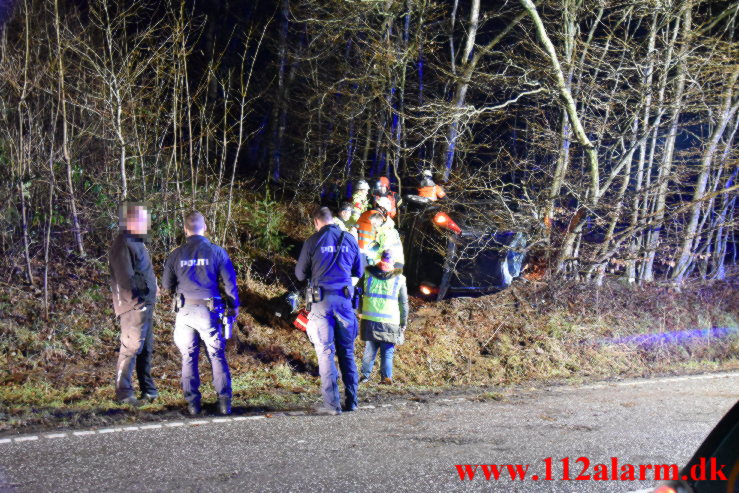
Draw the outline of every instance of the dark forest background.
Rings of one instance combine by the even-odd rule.
[[[153,210],[152,250],[162,255],[179,241],[182,216],[193,207],[206,213],[212,235],[230,249],[266,257],[285,252],[283,224],[303,220],[309,203],[334,203],[351,194],[352,181],[386,174],[401,193],[413,192],[422,169],[431,167],[453,200],[485,200],[492,228],[526,232],[530,258],[546,266],[547,277],[599,283],[608,275],[635,282],[670,281],[679,285],[699,279],[724,279],[736,265],[737,129],[739,125],[737,2],[688,0],[525,0],[490,2],[475,0],[281,0],[277,1],[17,0],[0,2],[0,245],[8,266],[0,282],[41,286],[48,298],[49,272],[67,265],[100,265],[117,223],[117,205],[122,199],[146,201]]]

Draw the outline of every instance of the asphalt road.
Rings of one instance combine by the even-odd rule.
[[[620,464],[684,464],[723,414],[739,399],[739,373],[726,374],[622,382],[573,387],[528,389],[507,395],[501,400],[473,401],[468,397],[431,399],[427,402],[400,400],[389,405],[337,416],[277,415],[270,417],[188,420],[105,429],[42,434],[0,440],[0,491],[348,491],[578,491],[630,491],[651,486],[654,482],[591,481],[562,481],[563,458],[570,457],[570,476],[576,477],[583,465],[574,461],[580,456],[590,459],[590,475],[598,463],[610,464],[613,456]],[[500,480],[486,480],[479,470],[474,480],[460,481],[457,464],[529,464],[526,480],[511,480],[505,467]],[[544,478],[546,458],[551,456],[553,481],[530,479],[534,474]]]

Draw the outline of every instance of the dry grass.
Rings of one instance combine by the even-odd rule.
[[[679,293],[661,286],[634,287],[612,282],[601,288],[579,285],[557,285],[519,280],[511,289],[486,297],[429,303],[414,299],[405,344],[396,351],[394,379],[400,384],[394,388],[364,387],[363,398],[441,387],[510,385],[532,380],[577,380],[734,368],[739,367],[739,294],[734,284],[716,283],[694,287]],[[52,421],[73,424],[89,419],[152,419],[182,407],[179,389],[179,354],[172,341],[174,318],[167,296],[162,297],[155,316],[156,345],[153,371],[163,399],[136,412],[123,409],[113,401],[113,375],[118,346],[118,328],[110,305],[106,268],[100,261],[68,265],[67,271],[53,273],[54,296],[51,320],[42,319],[39,290],[0,284],[0,423],[0,430]],[[242,410],[306,407],[318,399],[317,359],[307,337],[273,314],[278,308],[274,300],[289,289],[297,240],[311,231],[306,220],[308,207],[300,204],[290,211],[278,203],[285,220],[280,229],[283,247],[273,254],[259,256],[254,237],[240,245],[226,245],[238,265],[243,308],[227,352],[234,379],[234,405]],[[249,200],[236,205],[237,228],[248,236]],[[724,333],[696,333],[682,338],[680,331],[726,327]],[[201,373],[207,383],[209,367],[202,357]],[[355,353],[360,360],[364,344],[358,340]],[[646,334],[674,334],[650,339],[637,336]],[[155,255],[155,266],[162,266],[163,254]]]

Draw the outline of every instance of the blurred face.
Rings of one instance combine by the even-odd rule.
[[[341,220],[345,222],[348,221],[351,215],[351,211],[347,209],[342,209],[344,210],[339,211],[339,216]]]
[[[150,217],[145,206],[135,206],[133,213],[129,214],[126,220],[126,228],[129,233],[136,235],[145,235],[148,233],[150,225]]]

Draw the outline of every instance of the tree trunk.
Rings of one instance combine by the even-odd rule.
[[[59,70],[58,79],[59,103],[61,110],[62,122],[62,154],[67,173],[67,184],[69,196],[69,200],[76,246],[80,256],[85,256],[85,251],[81,231],[72,178],[72,174],[71,155],[69,146],[68,123],[66,103],[65,76],[59,19],[58,0],[54,0],[55,28],[57,46],[58,72]]]
[[[676,85],[675,94],[669,132],[665,140],[663,156],[658,175],[658,188],[654,206],[656,216],[647,247],[648,256],[642,278],[646,281],[654,280],[653,268],[657,249],[660,242],[661,231],[664,223],[666,200],[671,171],[679,120],[682,110],[682,101],[687,75],[686,63],[689,46],[690,33],[692,26],[692,0],[686,0],[682,20],[682,43],[677,63]]]
[[[526,16],[526,12],[522,12],[515,17],[497,36],[486,45],[477,50],[471,59],[462,59],[464,71],[457,83],[453,103],[453,109],[454,113],[451,122],[447,131],[446,146],[446,150],[444,154],[444,180],[448,180],[453,166],[459,132],[459,110],[463,107],[471,79],[475,69],[481,58],[488,53]],[[479,16],[479,0],[473,0],[472,13],[477,12]],[[468,35],[467,45],[474,45],[476,39],[470,39],[470,34],[477,34],[471,31]]]
[[[683,233],[683,241],[673,274],[673,279],[679,286],[684,280],[685,274],[692,255],[694,246],[697,242],[695,236],[702,206],[702,200],[705,193],[712,162],[714,155],[728,123],[736,114],[739,103],[732,105],[733,87],[739,76],[739,70],[735,70],[727,84],[718,121],[703,154],[699,174],[692,198],[693,204],[691,209],[689,222]]]

